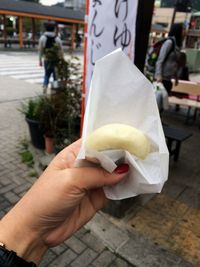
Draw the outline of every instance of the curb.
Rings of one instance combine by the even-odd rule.
[[[141,235],[132,229],[128,229],[127,225],[123,222],[120,222],[120,225],[116,225],[109,217],[109,216],[99,211],[89,223],[84,227],[94,233],[104,244],[110,250],[115,253],[123,259],[133,266],[138,267],[153,267],[157,266],[170,267],[195,267],[192,264],[184,260],[180,257],[165,249],[155,244],[150,240]]]

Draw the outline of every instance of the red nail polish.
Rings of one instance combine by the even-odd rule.
[[[120,164],[115,170],[114,172],[118,174],[122,174],[128,172],[129,168],[129,165],[127,164]]]

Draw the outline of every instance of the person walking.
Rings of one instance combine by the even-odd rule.
[[[46,95],[49,82],[51,75],[53,75],[54,82],[56,79],[55,64],[54,60],[50,62],[47,56],[47,51],[51,51],[49,49],[53,48],[56,45],[58,48],[61,57],[63,57],[64,52],[63,51],[62,42],[60,38],[56,35],[55,28],[55,23],[51,23],[49,22],[44,25],[46,30],[39,40],[39,65],[42,67],[44,64],[44,76],[43,89],[43,93]]]
[[[164,86],[168,93],[169,95],[170,93],[172,88],[172,84],[171,79],[175,78],[176,82],[177,85],[178,81],[178,76],[179,62],[180,50],[182,46],[182,42],[184,37],[184,28],[182,23],[177,23],[173,24],[169,33],[169,37],[168,38],[162,45],[156,64],[155,74],[155,78],[157,82],[162,82]]]

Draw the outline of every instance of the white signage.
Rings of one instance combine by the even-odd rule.
[[[96,61],[97,60],[116,49],[121,47],[123,51],[127,54],[132,61],[134,61],[135,41],[135,30],[137,11],[138,0],[90,0],[89,5],[88,28],[87,55],[86,62],[86,95],[88,92],[89,88],[94,66]]]

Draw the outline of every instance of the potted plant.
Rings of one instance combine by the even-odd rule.
[[[43,130],[45,134],[45,139],[50,138],[55,141],[51,142],[57,147],[57,151],[63,147],[63,145],[68,144],[72,142],[79,137],[80,125],[81,97],[81,85],[82,81],[81,70],[81,66],[78,58],[72,57],[67,60],[60,56],[57,45],[55,45],[47,55],[49,62],[53,62],[56,70],[57,84],[56,88],[53,88],[55,93],[50,96],[44,96],[43,99],[42,108],[40,114],[40,119]]]
[[[34,146],[39,149],[44,149],[45,145],[44,144],[44,139],[40,121],[40,112],[42,104],[42,98],[40,97],[39,97],[32,99],[28,100],[28,102],[23,102],[20,109],[18,110],[21,112],[25,115],[25,119],[28,125],[31,138],[31,141]]]
[[[80,123],[80,112],[81,94],[80,90],[72,89],[68,89],[54,95],[48,96],[44,96],[43,99],[42,107],[40,111],[40,120],[41,126],[45,136],[46,152],[51,153],[53,152],[53,147],[49,148],[48,144],[51,142],[51,145],[57,146],[57,151],[63,148],[63,145],[67,145],[69,144],[79,137]]]

